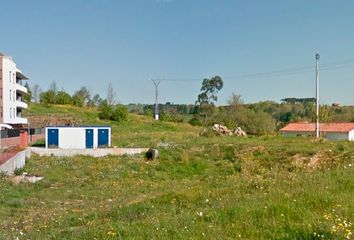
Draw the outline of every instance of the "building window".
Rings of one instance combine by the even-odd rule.
[[[10,106],[10,120],[12,117],[12,108]]]
[[[16,83],[16,77],[14,72],[13,75],[13,82]]]
[[[10,70],[9,75],[9,80],[11,84],[11,75],[12,75]]]
[[[13,111],[14,113],[13,115],[15,119],[16,117],[16,108],[12,109],[15,111]]]
[[[16,93],[17,92],[13,91],[13,98],[15,102],[16,100]]]
[[[10,92],[10,100],[11,102],[12,91],[11,89]]]

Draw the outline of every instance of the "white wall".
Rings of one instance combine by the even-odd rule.
[[[7,57],[3,57],[3,66],[2,70],[3,86],[3,122],[10,124],[27,124],[27,118],[17,118],[17,111],[18,103],[16,99],[16,89],[20,88],[24,91],[23,87],[16,83],[16,73],[18,70],[15,63],[11,59]]]
[[[349,139],[350,141],[354,141],[354,128],[353,130],[349,132]]]
[[[348,140],[348,133],[336,132],[326,132],[325,137],[326,138],[330,140]]]
[[[70,149],[85,149],[86,147],[85,128],[59,128],[59,148]]]

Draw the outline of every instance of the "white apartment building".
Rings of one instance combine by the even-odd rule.
[[[7,124],[14,126],[20,126],[27,123],[27,118],[23,118],[23,113],[28,107],[25,102],[24,97],[27,92],[27,90],[23,83],[24,80],[28,80],[28,78],[17,68],[15,63],[11,57],[5,55],[0,52],[0,123]]]

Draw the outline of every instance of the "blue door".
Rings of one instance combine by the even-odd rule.
[[[108,148],[109,142],[109,137],[108,133],[109,133],[108,129],[98,129],[98,147],[107,146]]]
[[[59,139],[58,133],[58,129],[47,129],[47,133],[48,145],[49,148],[57,148],[58,146],[58,141],[59,143],[58,139]]]
[[[86,148],[93,148],[93,129],[86,129]]]

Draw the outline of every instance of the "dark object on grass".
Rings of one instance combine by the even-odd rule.
[[[150,148],[146,153],[145,155],[148,161],[149,160],[153,160],[157,158],[158,156],[158,150]]]

